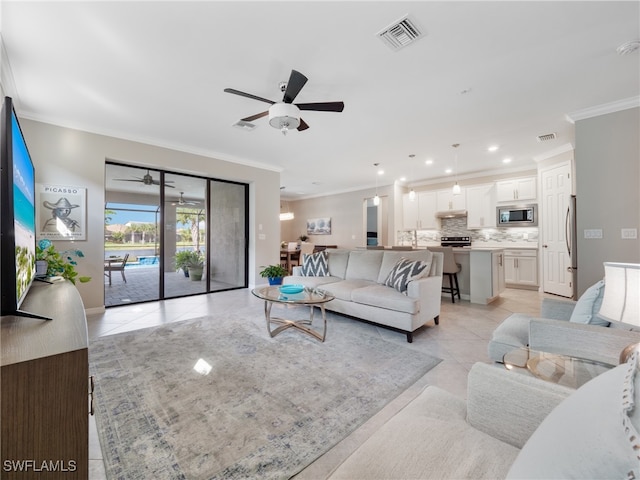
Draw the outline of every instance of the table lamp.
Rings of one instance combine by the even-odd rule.
[[[605,262],[605,291],[599,315],[611,321],[616,321],[640,327],[640,264]],[[635,343],[626,347],[620,354],[620,363],[625,363],[632,352],[636,350],[640,351],[640,344]]]

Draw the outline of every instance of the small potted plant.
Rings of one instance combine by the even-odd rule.
[[[301,235],[300,235],[299,239],[301,242],[305,242],[307,241],[309,237],[307,235],[303,234]]]
[[[264,269],[260,272],[260,276],[264,278],[268,278],[270,285],[282,285],[282,278],[288,275],[287,269],[278,264],[279,265],[269,265],[265,267],[261,267]]]
[[[175,265],[176,269],[182,269],[185,277],[189,277],[189,270],[188,265],[190,261],[196,252],[189,250],[184,250],[176,252],[174,259],[175,259]]]
[[[190,280],[195,281],[201,281],[203,273],[204,265],[204,256],[198,251],[192,251],[190,256],[187,261],[186,267],[188,268]]]
[[[36,261],[40,263],[39,272],[44,271],[47,277],[59,276],[75,284],[76,280],[82,283],[90,282],[91,277],[82,276],[78,277],[78,274],[75,268],[77,264],[73,257],[81,258],[85,257],[82,251],[75,249],[66,250],[62,252],[58,252],[50,240],[46,239],[41,239],[36,246]],[[46,262],[46,267],[43,266]]]

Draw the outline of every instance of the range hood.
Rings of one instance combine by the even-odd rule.
[[[467,211],[465,210],[449,210],[445,211],[442,211],[436,212],[436,217],[439,218],[453,218],[466,217],[467,215]]]

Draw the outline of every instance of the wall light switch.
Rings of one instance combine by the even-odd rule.
[[[637,229],[635,228],[622,228],[621,231],[621,238],[624,239],[637,239]]]
[[[601,229],[585,229],[584,232],[584,238],[587,239],[602,239],[603,237],[603,230]]]
[[[259,234],[258,237],[259,240],[264,240],[266,239],[266,235],[264,234]]]

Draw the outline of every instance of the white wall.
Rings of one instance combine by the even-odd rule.
[[[36,182],[87,187],[87,207],[88,217],[87,240],[75,242],[75,247],[83,251],[85,258],[79,261],[78,269],[81,275],[92,276],[91,282],[78,285],[85,307],[92,312],[104,308],[103,266],[104,244],[103,232],[104,224],[104,188],[105,160],[112,160],[128,164],[165,169],[169,171],[196,174],[214,178],[238,181],[250,184],[249,252],[249,284],[263,283],[258,274],[259,266],[279,262],[280,223],[278,219],[280,178],[277,172],[236,164],[212,158],[52,125],[21,118],[21,125],[36,168]],[[58,242],[60,249],[68,248],[68,242]],[[259,239],[259,234],[264,235],[264,239]]]
[[[640,228],[640,108],[634,108],[578,121],[576,121],[576,148],[575,153],[578,242],[577,246],[578,262],[578,295],[582,294],[587,288],[604,276],[603,261],[640,263],[640,240],[621,240],[621,228]],[[603,239],[584,239],[584,229],[602,229]]]

